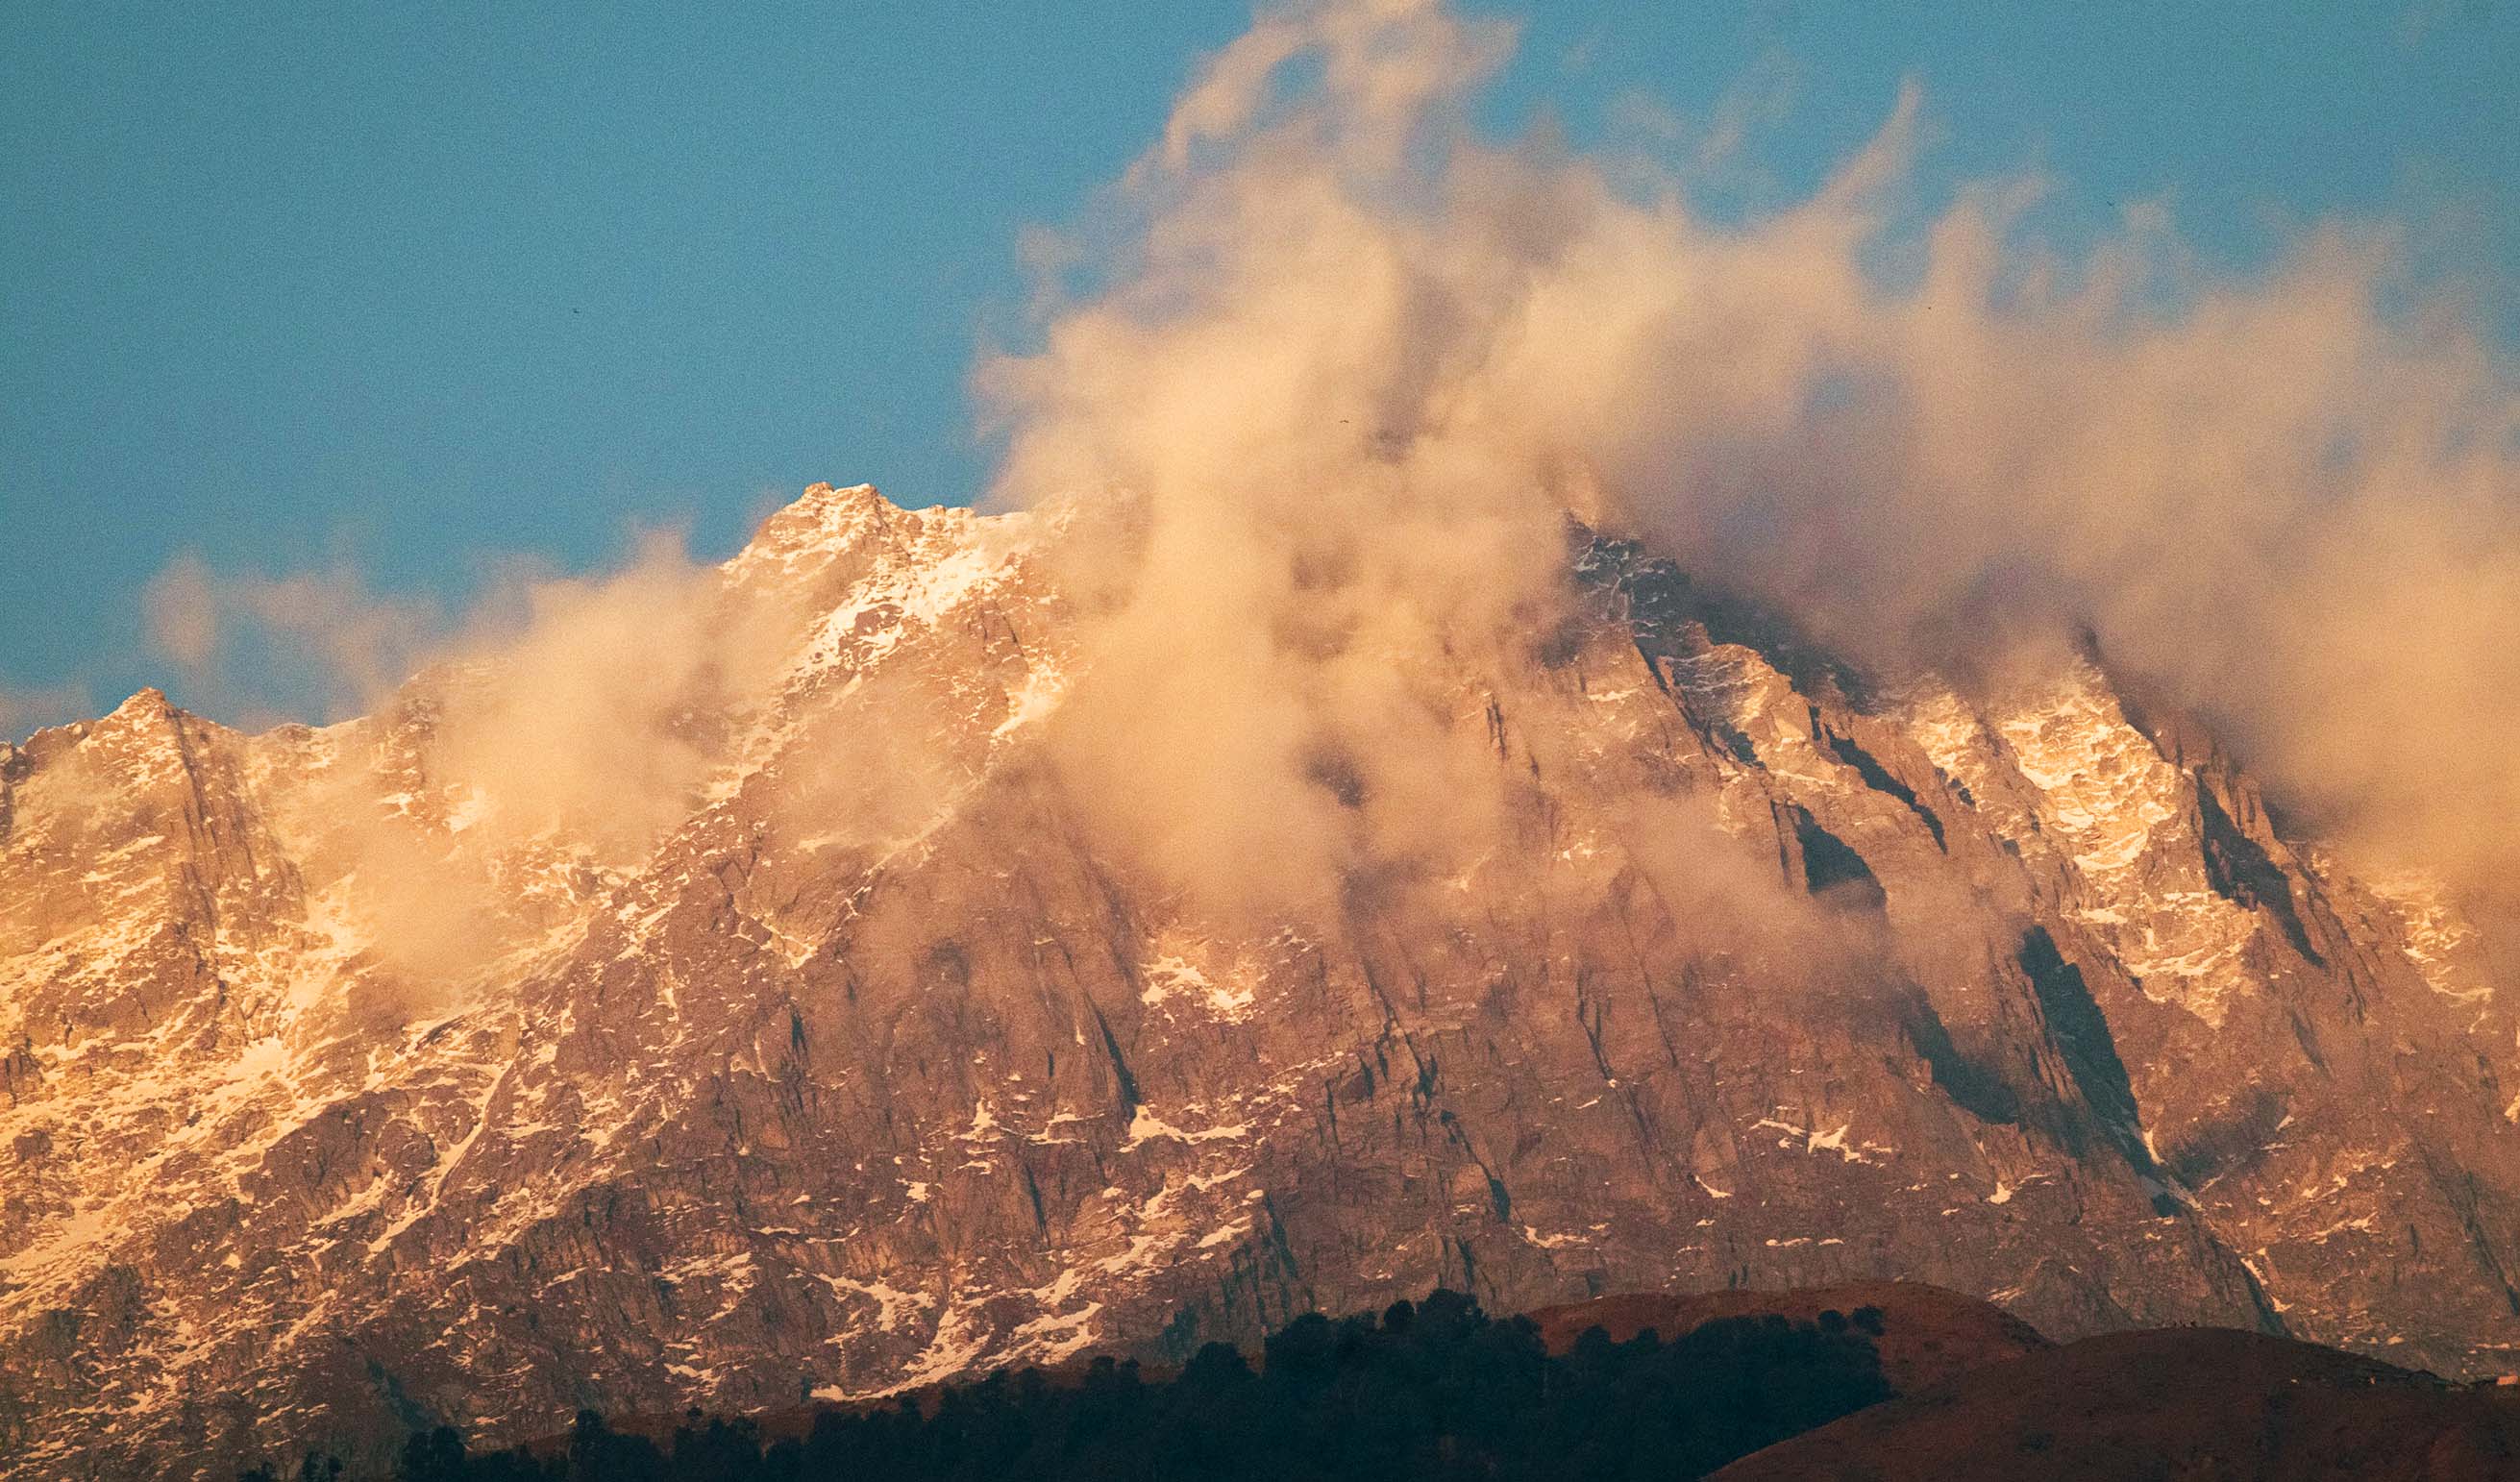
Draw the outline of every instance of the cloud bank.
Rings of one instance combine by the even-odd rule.
[[[1148,513],[1142,556],[1100,635],[1097,664],[1123,672],[1102,716],[1082,695],[1068,751],[1078,776],[1125,778],[1159,817],[1152,842],[1188,870],[1220,856],[1297,876],[1339,861],[1341,791],[1389,802],[1384,828],[1468,801],[1441,696],[1414,691],[1403,654],[1526,624],[1549,589],[1561,510],[1634,529],[1696,573],[1782,610],[1865,663],[2001,671],[2001,647],[2088,632],[2110,661],[2214,720],[2297,815],[2386,862],[2430,864],[2482,888],[2520,860],[2520,392],[2471,318],[2424,295],[2388,228],[2325,224],[2254,275],[2202,267],[2159,211],[2133,211],[2111,238],[2068,253],[2024,229],[2035,181],[1984,181],[1912,225],[1920,97],[1903,96],[1874,140],[1809,199],[1742,223],[1693,210],[1682,178],[1580,155],[1547,134],[1500,144],[1479,137],[1468,111],[1512,50],[1511,28],[1421,0],[1274,7],[1199,71],[1155,142],[1054,257],[1087,286],[1046,305],[1038,349],[985,363],[977,382],[1010,448],[994,500],[1021,506],[1080,489],[1126,489]],[[1366,774],[1357,787],[1321,786],[1324,751]]]

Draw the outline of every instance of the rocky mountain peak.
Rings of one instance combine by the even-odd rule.
[[[729,577],[739,583],[775,579],[784,583],[809,580],[868,549],[919,538],[922,531],[967,524],[974,518],[968,511],[943,505],[913,511],[891,503],[870,483],[838,488],[819,482],[763,520],[744,549],[728,562]]]

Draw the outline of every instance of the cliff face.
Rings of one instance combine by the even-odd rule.
[[[757,1409],[1102,1348],[1171,1355],[1311,1309],[1356,1310],[1449,1283],[1508,1311],[1614,1291],[1912,1279],[1988,1296],[2055,1336],[2180,1322],[2260,1327],[2459,1373],[2509,1368],[2520,1339],[2520,1073],[2510,962],[2424,881],[2367,882],[2272,825],[2252,784],[2186,719],[2132,703],[2088,658],[1985,700],[1931,680],[1871,684],[1616,541],[1579,539],[1566,575],[1577,619],[1504,660],[1435,670],[1512,784],[1511,848],[1440,889],[1349,889],[1333,915],[1261,923],[1205,915],[1101,851],[1037,742],[1081,664],[1070,602],[1051,574],[1056,517],[897,510],[868,490],[813,489],[719,574],[783,614],[767,699],[677,719],[711,768],[679,823],[636,855],[560,833],[484,838],[476,797],[430,770],[441,699],[478,675],[432,673],[373,718],[245,737],[140,695],[110,716],[0,750],[0,1456],[6,1476],[127,1475],[143,1456],[203,1467],[445,1419],[489,1442],[551,1432],[574,1410]],[[1716,895],[1675,889],[1661,819],[1679,802],[1713,818],[1807,907],[1792,933],[1746,927]],[[361,907],[379,820],[426,864],[458,859],[490,887],[410,920]]]

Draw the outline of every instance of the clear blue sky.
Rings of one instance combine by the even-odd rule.
[[[815,479],[873,480],[906,503],[968,500],[988,475],[964,391],[974,348],[1020,333],[1019,228],[1066,220],[1151,137],[1197,58],[1242,28],[1238,3],[598,7],[493,4],[159,5],[17,0],[0,50],[0,690],[105,707],[141,683],[181,684],[141,641],[139,591],[173,554],[194,548],[215,567],[274,572],[346,559],[382,591],[460,603],[490,558],[524,553],[573,570],[614,560],[633,521],[686,523],[702,551],[730,550],[770,502]],[[1781,192],[1802,188],[1877,127],[1905,74],[1920,79],[1941,137],[1928,181],[2029,166],[2055,178],[2052,224],[2069,235],[2133,199],[2166,199],[2190,238],[2224,261],[2262,257],[2285,226],[2336,212],[2408,218],[2450,270],[2475,277],[2508,345],[2520,224],[2520,6],[2496,0],[2324,4],[1804,4],[1493,5],[1529,25],[1489,120],[1504,129],[1548,107],[1584,139],[1628,89],[1700,119],[1754,67],[1790,84],[1755,154]]]

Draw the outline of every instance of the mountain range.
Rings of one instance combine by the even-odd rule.
[[[1988,1299],[2056,1339],[2191,1323],[2297,1337],[2463,1378],[2520,1368],[2520,1019],[2511,946],[2435,879],[2368,871],[2279,818],[2214,732],[2085,644],[1997,674],[1868,673],[1636,544],[1571,521],[1551,620],[1502,640],[1386,656],[1447,729],[1482,748],[1498,817],[1468,859],[1350,870],[1302,906],[1212,900],[1114,840],[1060,758],[1071,702],[1097,683],[1096,598],[1069,552],[1108,512],[901,510],[868,487],[814,486],[701,582],[696,621],[740,636],[744,674],[705,669],[639,730],[562,691],[511,703],[497,655],[437,665],[350,721],[240,734],[144,690],[110,714],[0,749],[0,1477],[121,1476],[169,1458],[205,1474],[306,1446],[377,1460],[375,1438],[445,1422],[483,1446],[553,1434],[575,1412],[749,1411],[885,1395],[994,1368],[1108,1351],[1178,1363],[1205,1343],[1455,1286],[1501,1313],[1616,1294],[1916,1280]],[[1374,768],[1327,745],[1308,774],[1341,810],[1369,811]],[[495,752],[505,792],[466,766]]]

